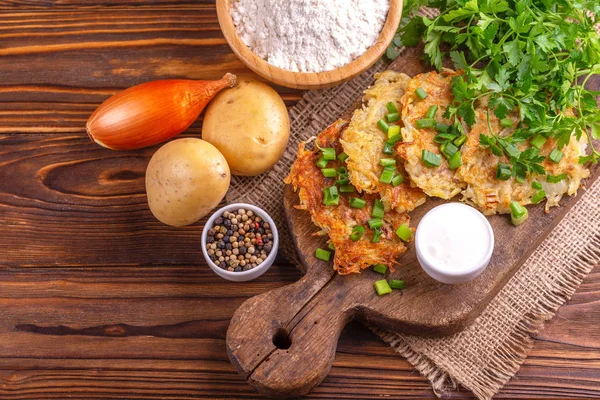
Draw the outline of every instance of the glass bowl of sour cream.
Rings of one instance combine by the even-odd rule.
[[[489,263],[494,249],[494,235],[492,227],[486,217],[474,208],[460,203],[448,203],[436,207],[431,210],[422,218],[417,227],[415,238],[415,246],[418,261],[426,273],[438,281],[449,284],[456,284],[466,282],[474,279],[483,272]]]

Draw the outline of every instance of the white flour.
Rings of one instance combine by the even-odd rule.
[[[364,53],[376,40],[383,27],[389,7],[389,0],[231,0],[231,16],[239,34],[244,43],[256,54],[271,64],[287,70],[305,72],[317,72],[335,69],[348,63]]]

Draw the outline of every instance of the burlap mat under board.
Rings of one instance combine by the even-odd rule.
[[[372,330],[405,358],[431,382],[434,391],[439,397],[460,385],[470,390],[480,399],[490,399],[517,372],[533,342],[532,337],[566,300],[570,298],[584,278],[600,260],[600,181],[588,190],[557,227],[531,256],[470,327],[452,336],[436,339],[402,335],[378,329]],[[282,209],[283,181],[295,159],[299,142],[317,134],[344,113],[373,81],[373,74],[386,68],[386,64],[381,61],[372,68],[348,83],[330,89],[307,92],[299,103],[290,110],[291,126],[290,142],[282,159],[270,172],[254,178],[234,177],[227,199],[228,203],[242,201],[256,204],[269,212],[280,228],[282,250],[291,259],[295,259],[295,252],[287,231]]]

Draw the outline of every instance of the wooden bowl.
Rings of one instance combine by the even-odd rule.
[[[363,54],[349,63],[336,69],[323,72],[314,73],[296,72],[282,69],[272,65],[257,55],[242,41],[237,32],[230,13],[230,6],[231,0],[216,0],[218,20],[223,34],[230,47],[246,66],[265,79],[279,85],[300,89],[314,89],[331,87],[349,80],[363,72],[373,65],[381,56],[391,42],[400,22],[403,4],[403,0],[390,0],[390,6],[385,24],[376,42]]]

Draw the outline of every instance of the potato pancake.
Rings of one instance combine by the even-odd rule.
[[[407,248],[394,232],[401,224],[409,224],[410,218],[406,213],[388,212],[384,214],[380,241],[376,243],[371,242],[374,231],[368,227],[367,221],[373,218],[371,215],[374,201],[380,195],[363,193],[340,194],[338,206],[327,206],[323,204],[324,189],[335,184],[337,178],[325,178],[316,164],[322,152],[315,146],[315,150],[307,150],[304,142],[299,145],[297,158],[284,182],[292,185],[298,193],[300,202],[296,208],[310,212],[312,222],[323,230],[316,234],[328,234],[335,248],[333,267],[341,274],[356,273],[375,264],[384,264],[390,267],[396,266],[398,257]],[[316,142],[321,148],[334,147],[337,155],[343,151],[339,138],[347,122],[343,120],[338,120],[318,135]],[[358,225],[364,226],[365,230],[361,239],[356,241],[351,240],[352,229]],[[354,208],[349,205],[350,197],[363,199],[367,205],[362,208]],[[335,160],[328,163],[327,168],[338,168],[343,166],[342,162]]]
[[[341,138],[342,150],[348,155],[347,164],[351,183],[360,191],[367,193],[379,193],[387,211],[394,210],[400,213],[410,211],[425,202],[426,197],[422,190],[414,187],[407,178],[402,184],[395,187],[391,185],[381,183],[379,179],[384,167],[379,165],[382,157],[394,157],[394,155],[384,155],[382,151],[385,143],[388,139],[387,133],[383,132],[377,124],[388,112],[386,106],[390,101],[399,107],[400,101],[411,78],[405,74],[392,71],[386,71],[375,75],[376,80],[373,86],[367,89],[363,98],[364,106],[354,111],[348,128],[343,131]],[[397,162],[398,172],[406,176],[399,158]]]

